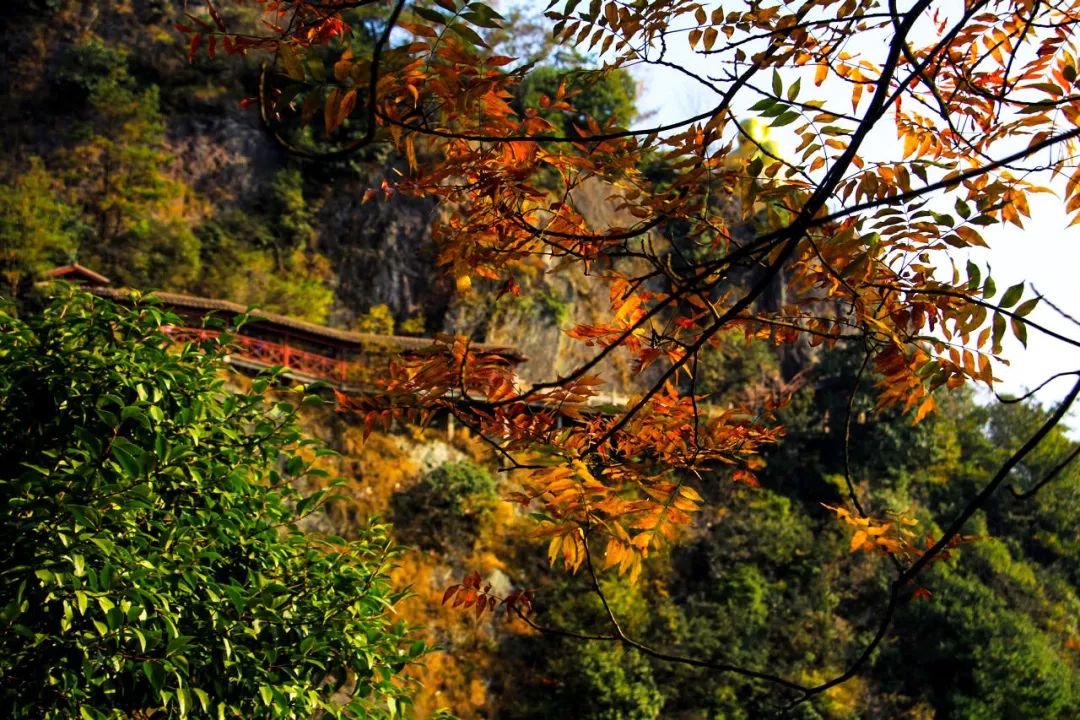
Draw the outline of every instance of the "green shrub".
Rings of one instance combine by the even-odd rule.
[[[238,394],[224,388],[219,353],[169,347],[159,327],[176,319],[147,304],[124,310],[84,294],[71,293],[25,321],[0,309],[0,704],[12,718],[238,717],[247,718],[378,717],[392,715],[406,696],[398,674],[425,649],[392,614],[403,593],[392,591],[386,574],[395,554],[384,526],[373,526],[355,542],[303,533],[296,523],[318,509],[326,491],[303,497],[290,483],[317,475],[310,462],[325,451],[300,435],[293,406],[264,399],[267,380],[257,380],[251,392]]]
[[[470,547],[478,535],[483,518],[492,510],[497,499],[495,478],[484,467],[468,461],[445,464],[430,472],[414,486],[393,496],[391,501],[395,529],[403,541],[424,549],[443,550],[455,546]]]

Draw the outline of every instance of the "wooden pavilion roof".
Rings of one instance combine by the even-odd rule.
[[[62,280],[82,283],[91,286],[102,286],[110,284],[110,279],[88,268],[77,263],[57,267],[45,272],[45,276],[54,280]]]
[[[422,350],[432,347],[434,340],[427,338],[354,332],[337,329],[258,309],[252,309],[231,301],[170,292],[154,291],[144,295],[159,301],[164,305],[180,309],[228,313],[235,315],[248,315],[250,321],[268,329],[279,328],[287,330],[287,334],[306,336],[317,341],[328,342],[357,350],[383,348],[387,351]],[[489,344],[478,343],[471,346],[474,351],[500,356],[517,365],[526,360],[525,356],[515,348]],[[87,289],[98,296],[121,302],[129,302],[134,295],[131,289],[93,286]]]

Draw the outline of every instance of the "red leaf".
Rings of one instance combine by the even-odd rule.
[[[197,52],[202,40],[202,36],[197,34],[192,36],[189,44],[188,61],[192,62]]]

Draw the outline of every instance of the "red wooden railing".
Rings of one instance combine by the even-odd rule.
[[[231,336],[232,357],[268,367],[282,366],[297,374],[337,383],[346,382],[348,375],[348,363],[344,360],[294,348],[286,344],[237,334]],[[168,326],[163,330],[169,337],[178,343],[199,343],[217,339],[222,334],[218,331],[199,328]]]

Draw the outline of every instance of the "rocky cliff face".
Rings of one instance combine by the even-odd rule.
[[[441,331],[452,288],[436,267],[436,251],[431,239],[430,226],[435,209],[434,204],[428,201],[396,196],[388,202],[362,202],[364,191],[382,177],[382,168],[370,167],[365,175],[339,178],[324,185],[317,196],[320,249],[332,262],[337,278],[336,298],[331,321],[346,326],[354,322],[356,315],[375,305],[386,304],[398,321],[418,316],[423,317],[426,331]]]
[[[283,162],[283,154],[266,136],[254,112],[238,110],[224,114],[187,114],[170,118],[168,138],[171,152],[175,159],[174,172],[199,193],[211,199],[219,206],[233,205],[241,207],[249,206],[256,201],[260,192]]]

